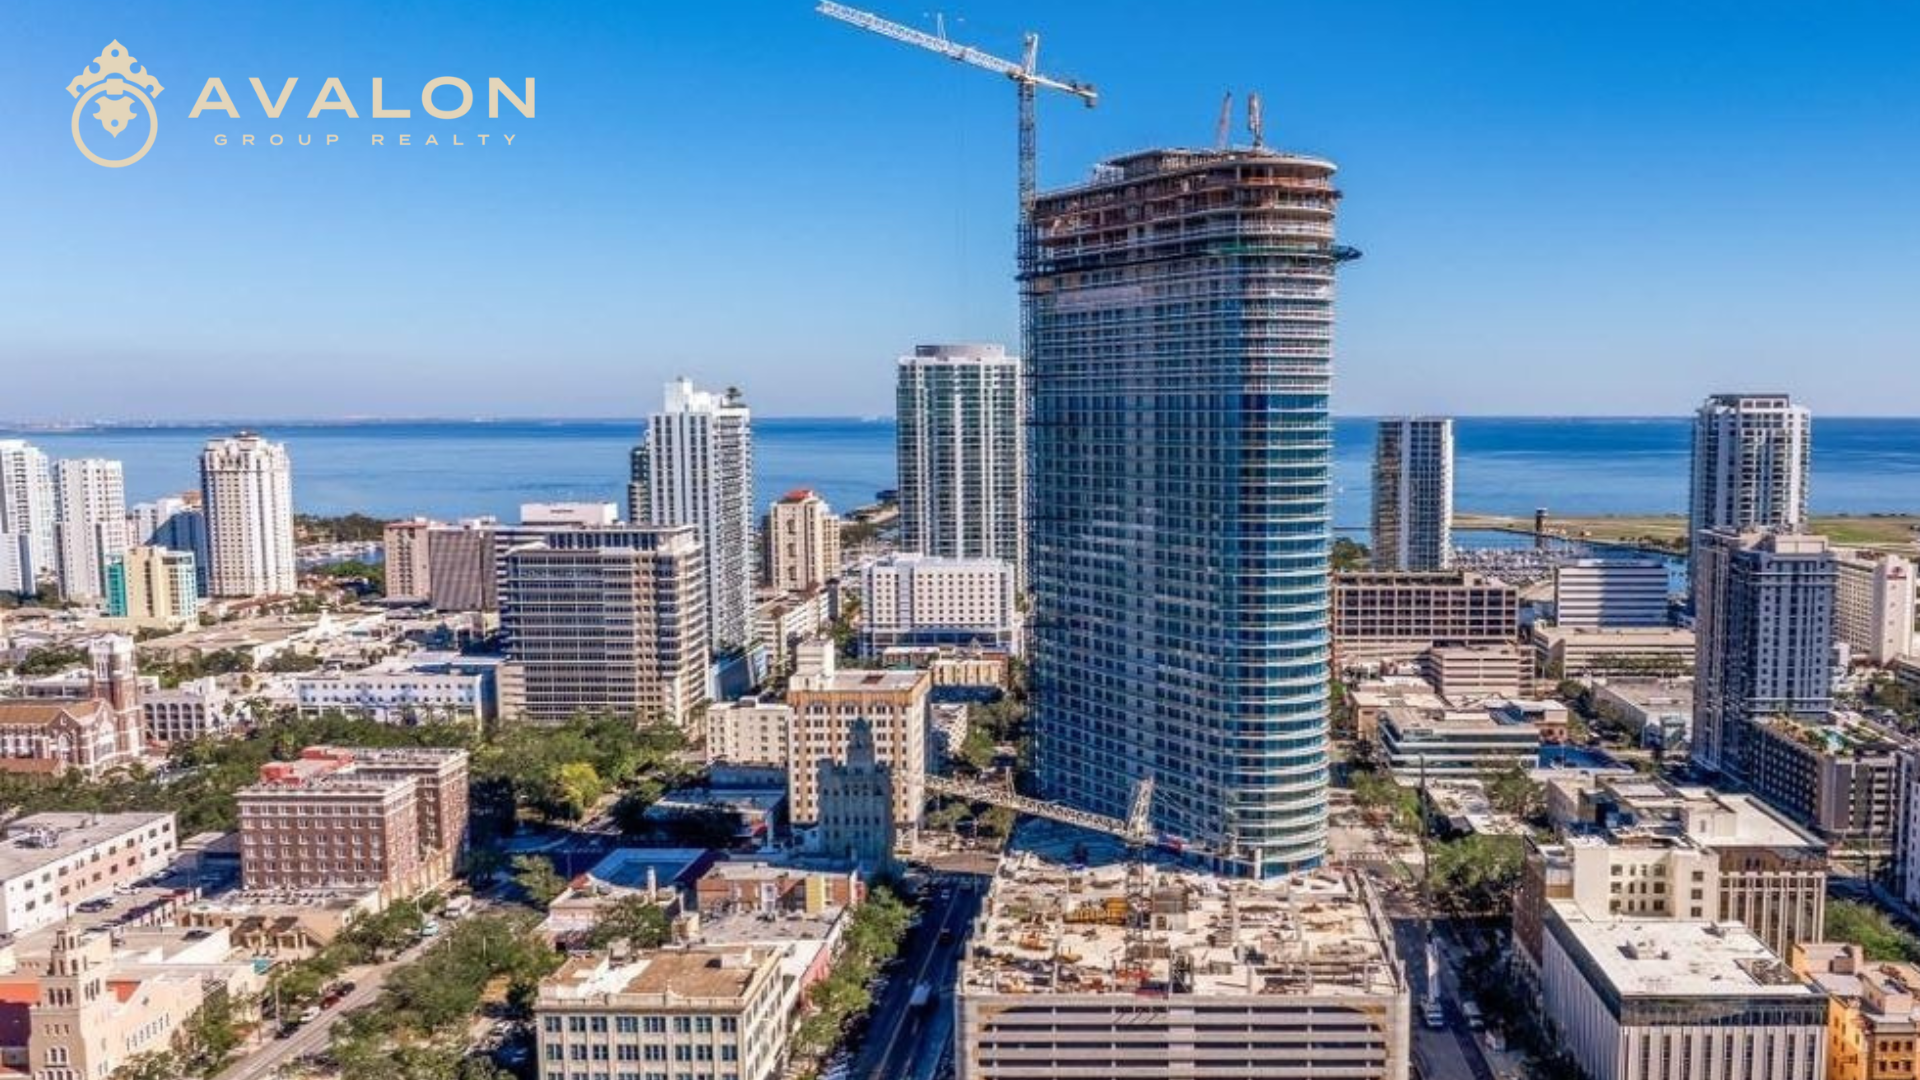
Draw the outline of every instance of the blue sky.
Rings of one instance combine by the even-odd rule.
[[[639,415],[674,373],[742,387],[767,415],[888,413],[892,357],[920,340],[1012,338],[1016,324],[1012,279],[1013,92],[1003,81],[814,15],[808,0],[586,3],[0,2],[0,418],[334,417],[356,415]],[[1042,107],[1042,184],[1072,182],[1103,156],[1156,144],[1209,144],[1222,90],[1263,92],[1269,141],[1341,163],[1343,238],[1368,254],[1343,273],[1336,411],[1675,414],[1714,389],[1787,389],[1826,414],[1920,413],[1920,7],[1901,3],[1643,2],[1026,2],[978,0],[946,10],[950,34],[1011,56],[1025,27],[1043,32],[1042,67],[1099,84],[1098,110],[1053,100]],[[154,152],[125,170],[93,167],[71,145],[67,82],[116,37],[165,84]],[[426,119],[418,89],[440,74],[465,77],[480,95],[466,119]],[[485,79],[538,79],[537,118],[485,119]],[[304,119],[325,77],[340,76],[362,118]],[[247,78],[299,79],[282,120],[265,120]],[[218,75],[244,116],[186,116],[206,77]],[[335,147],[240,147],[237,136],[275,134],[342,135]],[[452,136],[467,146],[369,146],[373,133]],[[374,75],[410,120],[368,119]],[[930,28],[927,5],[874,1],[881,14]],[[512,130],[513,147],[474,145],[477,133]]]

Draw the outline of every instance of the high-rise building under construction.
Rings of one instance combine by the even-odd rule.
[[[1326,160],[1258,148],[1143,151],[1102,164],[1088,183],[1039,195],[1031,214],[1032,262],[1022,284],[1030,335],[1029,555],[1033,602],[1033,683],[1039,775],[1050,798],[1122,817],[1137,779],[1154,776],[1153,825],[1219,854],[1222,869],[1262,878],[1317,864],[1325,851],[1329,648],[1328,581],[1331,434],[1329,404],[1336,263],[1334,165]]]

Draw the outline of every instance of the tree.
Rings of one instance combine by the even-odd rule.
[[[571,820],[579,820],[596,804],[604,792],[604,786],[598,773],[590,762],[576,761],[562,764],[556,773],[555,786],[561,795],[566,815]]]
[[[80,648],[60,645],[49,645],[35,648],[29,651],[16,667],[17,674],[23,677],[37,677],[59,674],[88,663],[88,654]]]
[[[1370,566],[1370,551],[1367,546],[1347,537],[1336,537],[1333,542],[1331,554],[1332,569],[1336,572],[1343,572],[1365,570]]]
[[[1511,909],[1524,864],[1524,844],[1520,838],[1512,836],[1488,836],[1476,834],[1456,840],[1429,845],[1427,869],[1434,897],[1444,907],[1458,914],[1478,914]]]
[[[1516,764],[1483,777],[1484,788],[1490,802],[1495,809],[1523,820],[1531,820],[1543,814],[1545,809],[1545,786],[1533,780],[1524,767]]]
[[[567,882],[555,871],[552,861],[543,856],[535,855],[515,856],[512,862],[514,880],[526,893],[536,907],[544,909],[567,888]]]
[[[669,920],[662,909],[642,895],[628,895],[620,898],[606,908],[588,936],[588,944],[595,948],[604,948],[623,941],[638,949],[658,948],[667,941],[670,930]]]

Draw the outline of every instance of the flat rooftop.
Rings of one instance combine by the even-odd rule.
[[[1562,923],[1599,972],[1621,996],[1666,997],[1738,997],[1805,998],[1819,996],[1819,992],[1801,980],[1750,931],[1738,922],[1590,917],[1572,900],[1549,900],[1553,917]]]
[[[588,871],[588,877],[610,886],[631,890],[648,889],[648,870],[653,871],[653,881],[656,888],[670,888],[685,879],[690,881],[699,864],[709,854],[703,849],[663,848],[659,849],[624,848],[614,850],[603,858]]]
[[[742,999],[762,966],[774,960],[774,951],[743,945],[701,945],[651,951],[627,963],[612,963],[604,954],[571,958],[541,983],[540,998],[554,1002],[624,995],[669,996],[673,998]]]
[[[76,853],[136,831],[171,820],[173,815],[165,812],[135,812],[104,814],[77,812],[46,812],[20,818],[7,824],[4,839],[0,839],[0,879],[9,879],[35,871]]]
[[[1030,850],[1008,855],[995,876],[959,977],[963,992],[975,994],[1162,994],[1174,989],[1195,995],[1252,996],[1269,994],[1380,995],[1399,993],[1403,984],[1384,919],[1358,875],[1322,870],[1264,882],[1227,878],[1186,868],[1147,864],[1142,892],[1150,912],[1131,905],[1128,867],[1122,862],[1077,867]],[[1149,918],[1160,929],[1130,931],[1128,923]]]

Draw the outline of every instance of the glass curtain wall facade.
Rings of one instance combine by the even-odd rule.
[[[1022,288],[1030,327],[1029,574],[1033,592],[1033,692],[1038,772],[1050,798],[1123,817],[1136,781],[1155,777],[1154,825],[1212,853],[1220,870],[1267,877],[1318,864],[1324,855],[1326,823],[1331,354],[1334,311],[1334,164],[1270,150],[1149,151],[1108,162],[1084,185],[1042,194],[1032,210],[1037,256]]]

